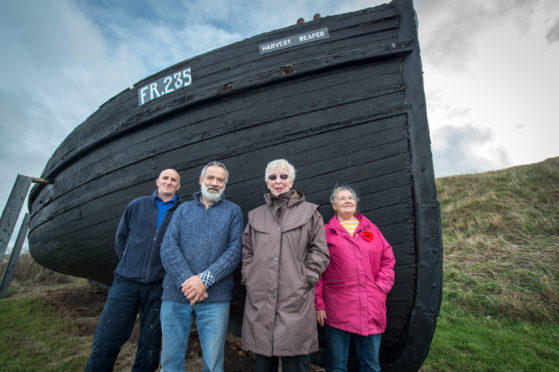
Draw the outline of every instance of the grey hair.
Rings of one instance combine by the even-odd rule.
[[[347,191],[351,192],[356,203],[360,202],[359,201],[359,197],[358,199],[356,192],[348,185],[337,185],[333,190],[330,196],[330,201],[333,206],[335,199],[337,193],[341,191]]]
[[[211,166],[214,166],[223,168],[226,172],[225,182],[227,185],[229,177],[229,173],[225,165],[222,163],[218,161],[213,161],[205,165],[201,172],[201,178],[204,179],[205,177],[206,170]]]
[[[267,181],[269,176],[272,171],[278,169],[282,170],[286,170],[288,174],[291,181],[295,181],[295,175],[296,171],[294,167],[287,160],[283,159],[277,159],[268,163],[265,170],[265,181]]]

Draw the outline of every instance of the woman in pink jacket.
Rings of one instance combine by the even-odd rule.
[[[315,288],[315,307],[319,324],[325,327],[327,353],[326,372],[346,371],[350,340],[353,337],[360,371],[380,371],[379,354],[381,335],[386,329],[386,297],[394,282],[394,268],[395,261],[392,249],[377,227],[363,215],[356,213],[357,199],[355,192],[348,186],[339,186],[333,190],[330,200],[336,214],[325,227],[328,247],[330,254],[330,263]]]

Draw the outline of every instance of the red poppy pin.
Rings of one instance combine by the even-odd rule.
[[[363,239],[369,242],[373,240],[374,238],[374,236],[372,232],[368,231],[364,231],[362,234]]]

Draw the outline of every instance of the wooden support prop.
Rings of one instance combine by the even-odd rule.
[[[42,178],[40,178],[36,177],[32,179],[33,184],[34,183],[45,184],[50,184],[51,182],[50,180]]]
[[[15,182],[1,217],[0,220],[0,258],[3,258],[15,226],[19,217],[21,209],[26,197],[33,179],[34,178],[18,174]]]
[[[7,294],[9,285],[13,277],[15,271],[15,267],[18,261],[24,241],[26,237],[28,230],[30,217],[29,213],[26,213],[23,221],[15,244],[11,255],[3,275],[2,281],[0,284],[0,298],[5,298]]]

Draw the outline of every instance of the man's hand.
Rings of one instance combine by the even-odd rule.
[[[201,279],[198,275],[194,275],[187,279],[181,286],[181,290],[187,300],[189,300],[191,305],[193,305],[206,299],[208,296],[205,286]]]

